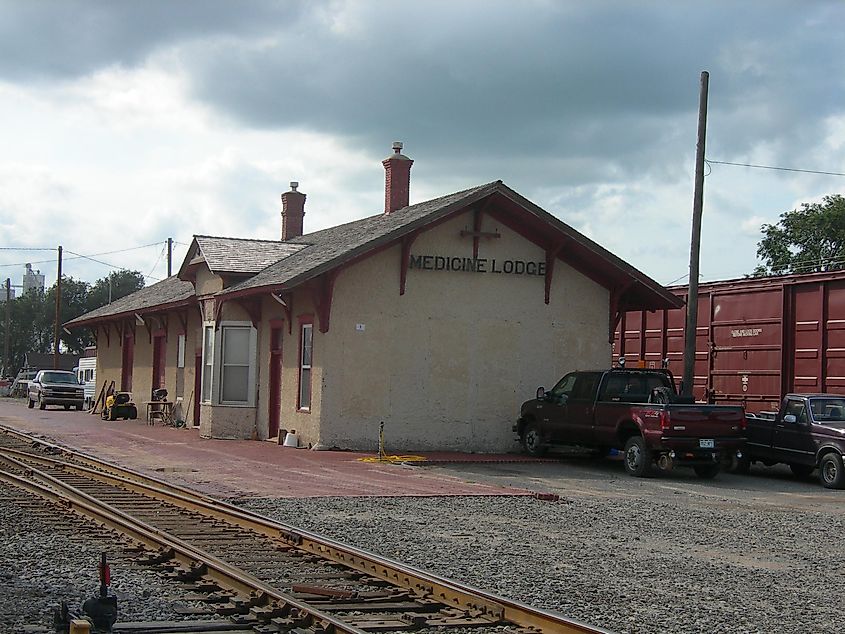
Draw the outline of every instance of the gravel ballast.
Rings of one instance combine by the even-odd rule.
[[[79,519],[70,524],[47,519],[47,514],[57,511],[46,502],[41,503],[45,512],[33,512],[29,506],[20,506],[18,491],[0,482],[0,616],[0,633],[21,632],[24,625],[52,626],[54,609],[64,600],[70,610],[79,614],[83,601],[99,593],[97,567],[103,550],[112,560],[110,564],[112,576],[111,593],[118,598],[119,621],[178,620],[189,618],[173,611],[178,607],[188,607],[192,604],[179,600],[180,588],[161,579],[155,570],[140,568],[126,558],[112,533],[101,540],[94,537],[89,523]]]
[[[538,607],[555,610],[579,620],[620,632],[841,632],[841,564],[845,550],[839,537],[843,532],[843,518],[824,512],[795,514],[786,509],[757,510],[741,502],[722,500],[716,513],[711,500],[696,500],[693,494],[679,494],[661,500],[626,497],[579,498],[548,502],[526,497],[363,498],[265,499],[239,500],[242,506],[288,523]]]

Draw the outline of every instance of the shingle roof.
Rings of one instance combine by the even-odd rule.
[[[195,296],[193,283],[180,280],[176,276],[172,276],[119,299],[107,305],[84,314],[66,323],[68,327],[79,326],[124,314],[142,312],[147,309],[190,303]]]
[[[549,233],[567,238],[567,259],[582,271],[589,271],[608,287],[617,286],[627,287],[630,306],[647,308],[680,306],[682,301],[653,280],[498,181],[490,183],[403,208],[390,214],[383,213],[301,236],[285,242],[205,236],[195,236],[196,249],[201,252],[210,269],[217,273],[240,273],[252,276],[221,291],[217,295],[250,295],[268,288],[293,287],[371,251],[385,245],[494,194],[499,201],[510,201],[512,211],[533,222],[535,231],[544,236]],[[174,276],[73,320],[68,325],[77,326],[122,314],[189,303],[195,296],[193,284]],[[188,265],[191,254],[190,250],[182,269]]]
[[[254,276],[221,292],[222,295],[247,291],[251,289],[270,286],[293,285],[319,274],[332,267],[340,261],[344,261],[389,241],[456,209],[461,208],[494,192],[501,184],[501,180],[406,207],[389,214],[380,214],[294,238],[286,243],[301,245],[305,247],[263,270]]]
[[[231,273],[254,274],[302,249],[305,245],[288,242],[196,235],[195,240],[210,270],[215,273]]]

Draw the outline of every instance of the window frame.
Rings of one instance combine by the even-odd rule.
[[[308,413],[312,412],[313,400],[314,337],[314,322],[313,315],[302,315],[299,319],[299,328],[300,334],[298,347],[299,351],[298,367],[297,396],[296,404],[298,412]],[[304,363],[305,339],[305,332],[307,328],[310,332],[310,364],[306,367]],[[308,370],[308,404],[303,406],[302,400],[304,383],[303,382],[303,371]]]
[[[214,370],[215,354],[215,324],[212,320],[208,322],[203,322],[202,349],[202,365],[201,388],[200,402],[206,404],[214,404],[214,378],[215,374]],[[211,334],[210,343],[208,343],[208,337],[209,333]],[[206,372],[209,373],[207,384],[206,382]],[[208,393],[206,393],[206,385],[208,386]]]
[[[214,400],[216,404],[231,407],[255,407],[255,390],[257,361],[256,356],[257,341],[256,330],[251,321],[223,321],[218,328],[220,344],[215,352],[215,366],[218,371],[216,384],[217,390],[217,396]],[[234,367],[247,367],[247,400],[227,401],[223,400],[224,391],[223,386],[225,362],[224,356],[225,350],[225,339],[227,330],[246,330],[248,334],[247,364],[228,364]]]

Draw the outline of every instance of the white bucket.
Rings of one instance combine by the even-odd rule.
[[[295,433],[289,432],[285,436],[283,443],[283,446],[288,447],[298,447],[298,438]]]

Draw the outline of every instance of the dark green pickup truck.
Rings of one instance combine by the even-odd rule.
[[[779,463],[787,463],[796,476],[807,477],[818,467],[820,481],[827,488],[840,489],[845,488],[845,470],[842,465],[845,454],[845,396],[832,394],[786,394],[778,412],[763,412],[747,416],[747,443],[743,456],[737,463],[735,470],[739,472],[747,472],[753,462],[757,461],[769,466]]]

